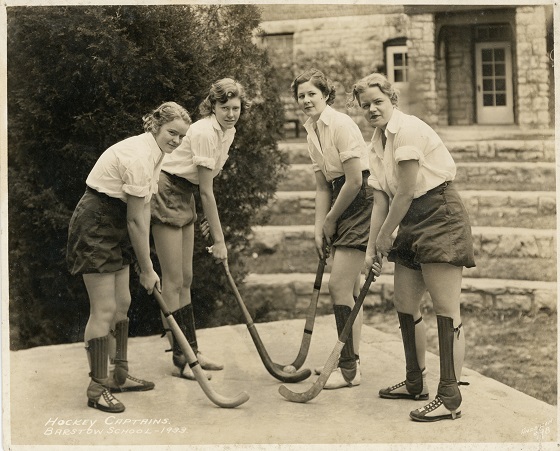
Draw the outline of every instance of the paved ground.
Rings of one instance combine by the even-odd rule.
[[[246,391],[251,395],[248,402],[234,409],[219,408],[208,400],[196,382],[171,377],[170,353],[164,353],[166,341],[156,336],[130,339],[129,355],[132,374],[154,381],[157,389],[149,392],[120,394],[119,398],[127,407],[123,414],[111,415],[86,407],[85,389],[88,384],[86,355],[82,343],[35,348],[11,353],[11,372],[9,392],[11,396],[4,395],[4,418],[11,420],[4,432],[5,449],[91,449],[92,445],[99,445],[95,449],[149,449],[192,449],[236,449],[413,449],[443,449],[557,449],[557,409],[466,368],[461,379],[471,384],[463,388],[463,418],[435,423],[418,423],[410,421],[407,413],[422,404],[412,401],[386,401],[377,396],[378,389],[402,379],[404,368],[402,345],[398,337],[364,326],[361,354],[363,381],[358,387],[320,393],[317,398],[306,404],[290,403],[277,393],[281,383],[268,374],[260,360],[245,325],[199,330],[199,344],[205,353],[226,363],[225,371],[213,373],[211,384],[215,391],[227,397]],[[256,325],[272,359],[286,365],[296,356],[303,328],[303,319]],[[311,368],[324,363],[336,341],[333,316],[317,318],[309,356],[304,366]],[[439,369],[438,357],[430,353],[428,360],[430,389],[435,394]],[[295,391],[305,391],[315,379],[313,375],[309,380],[288,386]]]

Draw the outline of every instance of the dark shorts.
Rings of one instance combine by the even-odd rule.
[[[423,263],[448,263],[456,266],[475,267],[472,236],[469,218],[466,210],[457,191],[450,181],[445,183],[429,191],[421,197],[414,199],[407,213],[399,225],[398,232],[391,251],[388,256],[388,260],[397,263],[414,270],[420,270]]]
[[[72,275],[88,273],[106,273],[119,271],[125,266],[131,264],[133,257],[133,250],[129,239],[126,219],[127,213],[127,204],[119,199],[113,198],[88,187],[74,210],[69,226],[66,261],[68,269]]]
[[[362,186],[355,198],[338,220],[337,226],[332,245],[334,247],[345,247],[357,249],[365,252],[367,248],[373,201],[373,189],[368,184],[369,171],[363,171],[362,176]],[[332,180],[333,194],[332,204],[334,204],[345,182],[345,177],[342,176]]]
[[[151,218],[153,224],[163,224],[175,227],[182,227],[194,223],[197,218],[194,196],[193,193],[199,188],[194,184],[182,177],[161,171],[158,183],[158,193],[154,194],[151,201]]]

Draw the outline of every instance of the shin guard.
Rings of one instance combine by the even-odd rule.
[[[354,351],[352,333],[350,333],[341,351],[338,365],[340,368],[343,376],[346,381],[349,382],[353,381],[356,376],[357,368],[356,359]],[[352,309],[348,306],[344,305],[338,305],[334,304],[334,312],[338,335],[340,335],[350,315]]]
[[[198,345],[197,341],[194,314],[192,303],[183,306],[183,319],[185,323],[186,338],[196,356],[198,352]]]
[[[462,401],[461,394],[459,390],[454,367],[454,359],[453,348],[455,337],[455,331],[459,339],[461,324],[456,328],[453,327],[453,318],[441,316],[437,315],[437,320],[440,358],[440,380],[437,393],[442,400],[445,407],[451,411],[455,411],[460,405]]]
[[[187,364],[187,360],[177,340],[172,333],[172,342],[173,362],[176,367],[182,372]],[[187,331],[186,322],[183,315],[186,307],[182,307],[171,313],[172,314],[178,326],[185,337],[187,336]]]
[[[415,395],[422,393],[423,387],[422,369],[420,367],[418,363],[416,343],[416,336],[415,331],[416,325],[422,321],[422,316],[415,322],[413,318],[413,315],[399,312],[397,312],[402,336],[405,355],[406,369],[406,388],[410,394]]]
[[[89,375],[94,383],[88,388],[88,398],[94,399],[98,399],[102,393],[104,389],[103,385],[106,385],[108,381],[108,334],[107,336],[90,339],[86,343],[86,349],[90,370]]]
[[[114,359],[115,369],[114,367],[113,378],[118,385],[123,385],[126,381],[128,374],[128,368],[127,349],[128,341],[129,319],[127,318],[116,323],[114,333],[116,344],[116,351]]]

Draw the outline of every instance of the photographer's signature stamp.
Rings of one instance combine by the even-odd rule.
[[[529,428],[523,428],[521,431],[521,435],[525,436],[530,435],[536,441],[543,441],[552,439],[550,438],[551,431],[551,427],[553,420],[552,419]]]

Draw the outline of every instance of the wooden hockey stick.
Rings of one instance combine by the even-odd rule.
[[[299,351],[295,360],[289,366],[293,366],[296,370],[301,367],[307,358],[313,331],[317,307],[323,277],[326,264],[326,248],[324,245],[323,250],[323,258],[320,258],[314,283],[312,296],[307,310],[305,326]]]
[[[261,359],[265,367],[270,374],[277,379],[283,382],[290,383],[302,381],[311,375],[311,372],[308,368],[298,372],[290,373],[284,371],[282,366],[272,361],[260,337],[250,314],[239,292],[230,272],[227,260],[223,260],[223,265],[230,285],[235,296],[237,302],[243,314],[244,320]]]
[[[227,408],[234,408],[244,403],[249,400],[249,396],[245,391],[235,397],[231,398],[226,397],[215,392],[210,385],[207,378],[199,364],[195,354],[181,330],[172,314],[169,310],[160,292],[154,287],[153,294],[158,303],[161,310],[167,321],[170,328],[182,350],[193,373],[198,383],[208,398],[215,404],[220,407]]]
[[[370,270],[358,297],[342,331],[335,346],[328,359],[320,375],[313,385],[306,392],[293,392],[284,385],[279,386],[279,393],[286,399],[292,402],[305,403],[315,398],[323,389],[330,375],[336,366],[342,349],[352,330],[352,327],[362,305],[371,284],[375,279],[374,273]]]

